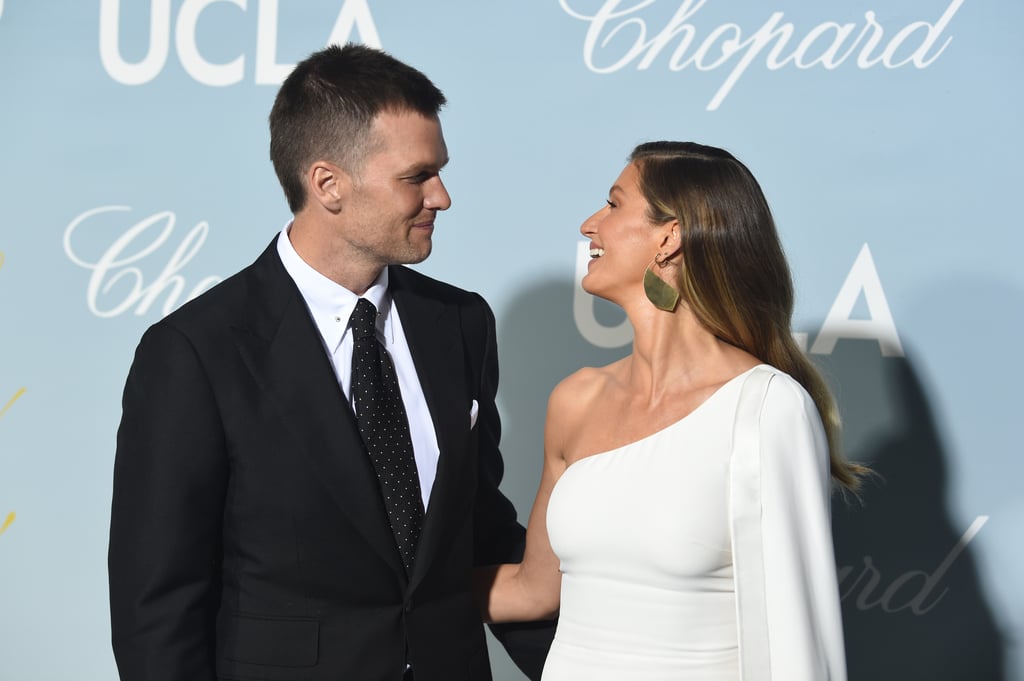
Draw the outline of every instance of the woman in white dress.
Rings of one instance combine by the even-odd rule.
[[[484,569],[477,574],[481,607],[488,621],[517,621],[559,616],[557,632],[544,669],[543,681],[842,681],[846,678],[839,600],[830,526],[830,493],[834,485],[854,490],[865,469],[845,461],[838,453],[838,416],[827,387],[790,336],[793,290],[789,271],[764,194],[747,168],[726,151],[693,143],[659,142],[638,146],[609,192],[607,204],[584,222],[580,231],[591,240],[591,258],[583,289],[623,307],[635,332],[632,354],[605,367],[582,369],[559,383],[549,398],[542,481],[529,521],[524,562]]]

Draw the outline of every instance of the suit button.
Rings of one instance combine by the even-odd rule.
[[[412,600],[407,600],[404,604],[403,608],[405,613],[411,613],[413,609],[413,604]]]

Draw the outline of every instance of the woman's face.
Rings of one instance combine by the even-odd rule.
[[[648,205],[639,188],[639,171],[632,162],[624,169],[610,189],[606,205],[587,219],[580,228],[581,233],[590,240],[590,260],[587,273],[581,282],[585,291],[620,304],[631,295],[642,294],[643,272],[658,252],[661,236],[649,220],[647,213]]]

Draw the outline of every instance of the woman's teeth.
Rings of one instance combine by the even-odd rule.
[[[591,258],[596,258],[600,257],[604,255],[604,250],[600,248],[592,248],[589,252]]]

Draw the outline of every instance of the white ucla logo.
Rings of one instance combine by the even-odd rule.
[[[887,300],[868,245],[864,243],[810,349],[811,354],[830,355],[839,339],[865,339],[878,341],[882,357],[903,357],[904,353]],[[632,330],[628,319],[613,327],[601,325],[594,315],[595,298],[583,290],[581,282],[586,273],[589,260],[589,242],[583,241],[577,243],[573,310],[574,320],[580,334],[589,342],[597,347],[612,348],[624,346],[632,342]],[[854,309],[862,294],[868,310],[868,319],[853,319]],[[794,333],[794,338],[803,350],[807,350],[808,337],[807,333]]]
[[[202,248],[209,231],[208,222],[200,222],[187,232],[155,276],[147,277],[141,264],[155,261],[157,252],[170,238],[175,228],[176,216],[170,211],[158,212],[127,226],[113,226],[119,233],[95,259],[81,255],[81,236],[76,240],[76,234],[85,227],[110,231],[110,221],[97,221],[98,216],[129,212],[127,206],[103,206],[83,212],[72,220],[65,230],[63,244],[66,255],[75,264],[90,271],[86,294],[88,308],[96,316],[106,318],[115,317],[134,309],[134,314],[142,316],[163,296],[162,312],[166,315],[183,303],[195,297],[221,281],[220,276],[207,276],[194,285],[183,299],[187,284],[181,272]]]
[[[706,107],[709,111],[717,109],[753,62],[760,56],[768,70],[778,70],[788,66],[807,70],[817,65],[831,71],[852,58],[860,70],[880,65],[892,70],[910,64],[920,69],[926,68],[940,56],[953,39],[942,35],[965,0],[953,0],[935,22],[915,21],[894,30],[881,26],[874,11],[864,11],[864,23],[825,21],[799,36],[793,23],[783,22],[784,13],[776,10],[757,30],[747,31],[731,22],[703,29],[690,22],[708,0],[684,0],[663,29],[649,31],[643,12],[658,0],[605,0],[597,11],[585,13],[573,8],[574,0],[558,0],[566,14],[589,24],[583,45],[583,59],[588,69],[596,73],[612,73],[632,65],[639,71],[648,70],[660,57],[672,72],[694,67],[697,71],[713,71],[725,67],[729,73]]]
[[[151,81],[161,73],[169,55],[172,23],[171,0],[150,0],[149,46],[145,56],[139,61],[130,63],[123,58],[120,49],[120,16],[121,0],[101,0],[99,36],[101,63],[110,77],[125,85],[140,85]],[[197,82],[210,86],[225,86],[242,82],[246,67],[246,55],[242,54],[227,63],[212,63],[204,58],[196,39],[197,28],[204,10],[216,3],[230,3],[244,12],[248,10],[248,0],[184,0],[178,12],[173,31],[176,52],[185,71]],[[254,80],[258,84],[280,84],[295,65],[277,63],[278,0],[255,0],[257,7]],[[356,30],[364,44],[380,49],[381,43],[366,0],[345,0],[325,44],[348,42]]]

